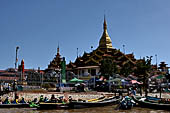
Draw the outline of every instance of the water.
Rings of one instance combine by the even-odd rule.
[[[147,108],[145,108],[135,107],[130,110],[115,110],[113,109],[117,106],[108,106],[104,107],[100,107],[88,108],[78,109],[62,110],[38,110],[26,108],[12,108],[6,109],[6,108],[4,109],[0,108],[0,113],[170,113],[170,111],[162,110],[155,110]]]

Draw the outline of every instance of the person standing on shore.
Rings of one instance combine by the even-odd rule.
[[[136,89],[134,88],[132,88],[131,93],[133,96],[136,96]]]

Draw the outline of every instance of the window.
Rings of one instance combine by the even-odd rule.
[[[84,70],[82,70],[82,75],[84,75]]]
[[[96,69],[91,69],[91,74],[92,76],[96,75]]]
[[[90,69],[88,69],[88,73],[90,73]]]

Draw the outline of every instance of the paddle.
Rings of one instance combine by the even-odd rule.
[[[120,100],[118,104],[115,109],[115,110],[119,110],[121,106],[121,104],[123,97],[122,96],[118,96],[120,97]]]
[[[121,103],[120,103],[116,106],[115,110],[119,110],[119,109],[121,105]]]

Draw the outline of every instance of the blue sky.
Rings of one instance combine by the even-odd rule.
[[[92,45],[96,49],[103,31],[103,18],[105,13],[108,27],[108,32],[112,41],[113,47],[123,51],[123,46],[124,44],[126,53],[133,53],[137,59],[147,56],[154,56],[152,62],[154,65],[156,62],[155,54],[157,54],[158,63],[164,61],[170,65],[170,54],[169,50],[170,34],[170,0],[0,0],[0,69],[6,69],[14,66],[15,60],[15,52],[16,46],[20,46],[18,53],[19,62],[24,59],[26,68],[32,68],[36,69],[39,67],[44,70],[55,56],[57,52],[58,43],[59,43],[61,55],[65,57],[67,62],[74,61],[77,55],[77,48],[79,48],[79,55],[82,55],[85,51],[90,53]]]

